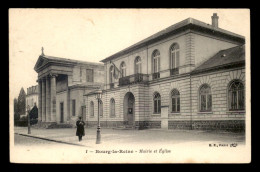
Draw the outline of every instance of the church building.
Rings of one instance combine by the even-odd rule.
[[[88,127],[93,127],[97,126],[98,113],[99,111],[101,127],[120,127],[138,129],[154,128],[173,129],[203,129],[244,131],[246,115],[245,108],[245,37],[220,28],[218,26],[219,18],[215,12],[212,17],[212,24],[208,24],[192,18],[188,18],[161,31],[102,60],[104,64],[104,86],[102,92],[102,97],[98,107],[95,95],[86,93],[76,94],[79,99],[84,95],[86,109],[86,123]],[[73,67],[67,68],[68,63],[66,60],[62,66],[58,65],[55,67],[63,69],[53,71],[51,65],[46,72],[43,70],[39,73],[39,77],[41,88],[41,94],[45,92],[45,84],[51,83],[51,94],[47,98],[53,97],[52,84],[56,79],[58,91],[58,83],[68,82],[68,87],[59,87],[61,93],[57,93],[57,107],[55,119],[59,120],[61,119],[59,110],[61,101],[67,102],[61,98],[72,99],[73,81]],[[41,59],[48,61],[53,60],[42,55],[37,63],[37,72],[41,69]],[[42,115],[43,120],[52,120],[52,114],[49,119],[48,116]],[[46,83],[46,76],[50,76],[51,80]],[[71,105],[63,104],[68,108],[71,113]],[[68,118],[74,115],[71,114],[63,116]],[[42,114],[48,114],[43,108]],[[46,98],[44,93],[42,95],[42,100]],[[61,90],[66,90],[65,94]],[[44,103],[42,107],[47,107]],[[100,65],[98,69],[103,68]]]
[[[44,55],[43,51],[37,61],[35,65],[34,69],[38,74],[38,121],[39,125],[47,128],[56,127],[75,126],[77,118],[81,115],[85,121],[86,119],[86,110],[83,95],[96,89],[101,89],[104,82],[104,65],[101,63],[95,63],[68,59]]]

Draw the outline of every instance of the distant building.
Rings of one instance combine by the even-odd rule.
[[[101,127],[118,127],[120,126],[134,128],[197,129],[213,129],[236,130],[243,131],[245,128],[245,120],[246,116],[245,109],[245,37],[225,30],[218,27],[218,17],[215,12],[212,18],[212,25],[200,21],[192,18],[187,19],[173,25],[127,48],[102,60],[105,67],[105,83],[100,106],[100,115]],[[88,126],[96,126],[98,109],[97,100],[94,95],[87,94],[85,98],[87,114],[86,120]]]
[[[28,88],[27,87],[26,102],[26,111],[29,104],[30,108],[31,110],[34,106],[35,104],[38,108],[38,85],[34,86],[32,86]]]
[[[42,53],[39,57],[34,68],[38,75],[38,85],[39,89],[38,94],[38,118],[40,123],[50,124],[54,123],[63,124],[75,124],[78,116],[83,116],[83,119],[86,120],[85,101],[84,103],[83,95],[95,89],[102,88],[104,81],[104,65],[100,63],[82,62],[84,61],[72,60],[63,58],[48,56]]]

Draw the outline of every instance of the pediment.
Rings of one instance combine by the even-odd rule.
[[[48,60],[42,56],[39,56],[39,57],[35,65],[34,70],[37,71],[43,66],[48,63]]]

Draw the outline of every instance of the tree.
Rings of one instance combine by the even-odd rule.
[[[31,109],[29,114],[30,116],[30,124],[32,124],[32,125],[37,123],[38,121],[38,109],[36,105],[36,103],[32,109]]]
[[[20,116],[18,112],[18,101],[15,97],[14,102],[14,120],[17,121],[20,119]]]
[[[25,107],[26,105],[25,101],[26,103],[26,94],[23,88],[24,87],[22,87],[19,94],[18,99],[18,112],[19,116],[22,115],[24,115],[26,112],[26,107]]]

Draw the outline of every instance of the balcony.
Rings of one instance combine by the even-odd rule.
[[[152,75],[152,79],[156,79],[160,78],[160,73],[158,71],[157,73],[153,73]]]
[[[170,75],[172,76],[180,74],[179,73],[179,68],[172,68],[174,69],[170,69]]]
[[[150,77],[146,74],[138,74],[140,73],[124,77],[119,79],[119,86],[122,86],[132,84],[141,83],[148,82],[149,78]]]

